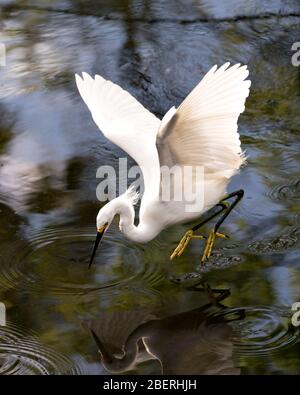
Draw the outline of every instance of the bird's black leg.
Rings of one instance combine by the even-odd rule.
[[[237,191],[232,193],[226,196],[223,200],[224,201],[235,197],[236,199],[232,203],[227,206],[227,209],[223,216],[222,216],[216,224],[215,227],[215,231],[217,231],[228,216],[233,209],[239,202],[243,197],[244,195],[244,190],[239,190]]]
[[[211,304],[215,305],[223,309],[224,308],[226,308],[226,306],[222,305],[221,302],[229,296],[230,296],[230,290],[228,289],[213,289],[206,283],[204,283],[203,286],[204,290],[207,292],[208,298]]]
[[[203,221],[197,225],[192,228],[193,233],[194,232],[196,231],[207,223],[211,221],[213,219],[218,216],[228,208],[228,203],[223,201],[219,203],[214,207],[222,207],[217,212],[213,214]]]
[[[239,202],[243,197],[244,196],[244,192],[243,190],[239,190],[237,191],[232,193],[223,198],[222,202],[229,199],[235,198],[235,200],[230,204],[228,204],[224,214],[222,216],[217,222],[216,224],[210,233],[209,237],[208,237],[205,249],[201,261],[203,263],[208,260],[211,254],[214,243],[216,237],[228,238],[228,236],[218,232],[218,231],[220,227],[233,209]]]

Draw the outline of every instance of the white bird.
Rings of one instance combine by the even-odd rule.
[[[202,259],[202,263],[210,257],[215,237],[228,237],[218,232],[220,226],[233,208],[243,196],[242,190],[226,195],[227,186],[232,176],[236,174],[245,161],[238,132],[238,118],[245,108],[245,101],[248,96],[251,83],[247,78],[249,74],[247,67],[237,64],[230,67],[230,62],[220,67],[214,65],[178,108],[172,107],[161,120],[143,107],[134,97],[117,85],[97,75],[93,79],[88,73],[82,73],[82,77],[76,74],[76,83],[82,98],[88,107],[96,124],[107,138],[130,155],[142,169],[144,181],[144,191],[140,206],[138,227],[134,223],[134,206],[138,199],[138,195],[132,187],[124,194],[107,203],[97,214],[97,236],[90,264],[91,265],[101,239],[117,213],[120,217],[119,229],[131,240],[142,243],[152,240],[164,229],[169,226],[194,220],[216,205],[220,207],[219,211],[187,232],[171,256],[171,259],[182,254],[190,239],[207,237],[194,234],[202,225],[218,215],[223,215],[210,232]],[[200,167],[204,169],[203,189],[204,193],[203,199],[195,197],[193,212],[186,211],[186,205],[192,203],[184,198],[180,201],[173,199],[166,201],[162,199],[162,189],[169,181],[161,171],[161,166],[176,167],[173,181],[175,192],[189,183],[195,188],[199,182],[193,175],[176,184],[183,166]],[[231,198],[236,198],[232,204],[224,201]]]

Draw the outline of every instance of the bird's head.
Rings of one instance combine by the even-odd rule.
[[[103,230],[105,231],[109,227],[113,220],[117,212],[116,211],[116,205],[114,200],[109,202],[100,209],[97,216],[96,221],[97,232],[101,232]]]
[[[138,198],[138,194],[136,193],[134,188],[129,188],[126,193],[120,196],[109,202],[104,206],[100,210],[97,216],[96,222],[97,232],[96,239],[89,265],[90,268],[92,264],[97,250],[97,249],[104,234],[107,230],[112,222],[116,214],[123,215],[123,219],[134,218],[134,211],[133,206],[136,202]]]

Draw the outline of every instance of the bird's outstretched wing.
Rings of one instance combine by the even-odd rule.
[[[160,172],[159,171],[159,162],[156,144],[156,138],[161,122],[157,117],[143,107],[134,97],[117,85],[97,75],[93,79],[88,73],[83,73],[82,76],[76,75],[76,81],[78,89],[84,101],[88,107],[96,124],[107,138],[126,152],[134,159],[141,168],[143,172],[145,188],[153,194],[158,193]],[[151,172],[145,172],[145,169],[150,170],[151,167]]]
[[[212,67],[201,81],[183,102],[177,110],[173,108],[166,115],[162,121],[157,137],[157,145],[161,165],[173,166],[175,165],[204,166],[204,175],[210,178],[219,177],[228,179],[234,175],[245,160],[242,154],[237,122],[239,115],[245,110],[245,101],[249,94],[250,81],[246,79],[249,73],[246,66],[235,65],[231,67],[226,63],[218,69],[217,66]]]

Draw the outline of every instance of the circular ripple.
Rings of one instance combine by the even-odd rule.
[[[153,285],[159,276],[159,268],[144,259],[140,250],[126,245],[115,232],[114,236],[109,232],[105,235],[98,251],[92,268],[88,271],[88,265],[95,237],[95,228],[75,229],[51,229],[38,233],[31,234],[29,239],[17,245],[10,259],[4,259],[0,266],[0,282],[5,286],[23,286],[38,290],[46,290],[55,293],[64,293],[77,294],[98,290],[122,286],[137,278],[143,279]]]
[[[297,180],[289,184],[281,185],[275,187],[270,193],[270,197],[274,199],[279,200],[300,199],[300,180]]]
[[[232,321],[235,334],[234,342],[236,353],[241,356],[254,355],[266,355],[270,353],[278,352],[297,343],[300,339],[299,330],[291,325],[291,317],[289,313],[285,314],[276,310],[276,309],[265,306],[266,307],[249,307],[233,309],[226,309],[222,314],[216,313],[217,317],[221,316],[228,321]]]
[[[42,346],[34,335],[25,335],[23,330],[9,323],[7,326],[0,326],[0,375],[74,375],[83,374],[79,368],[67,357],[51,349]]]

